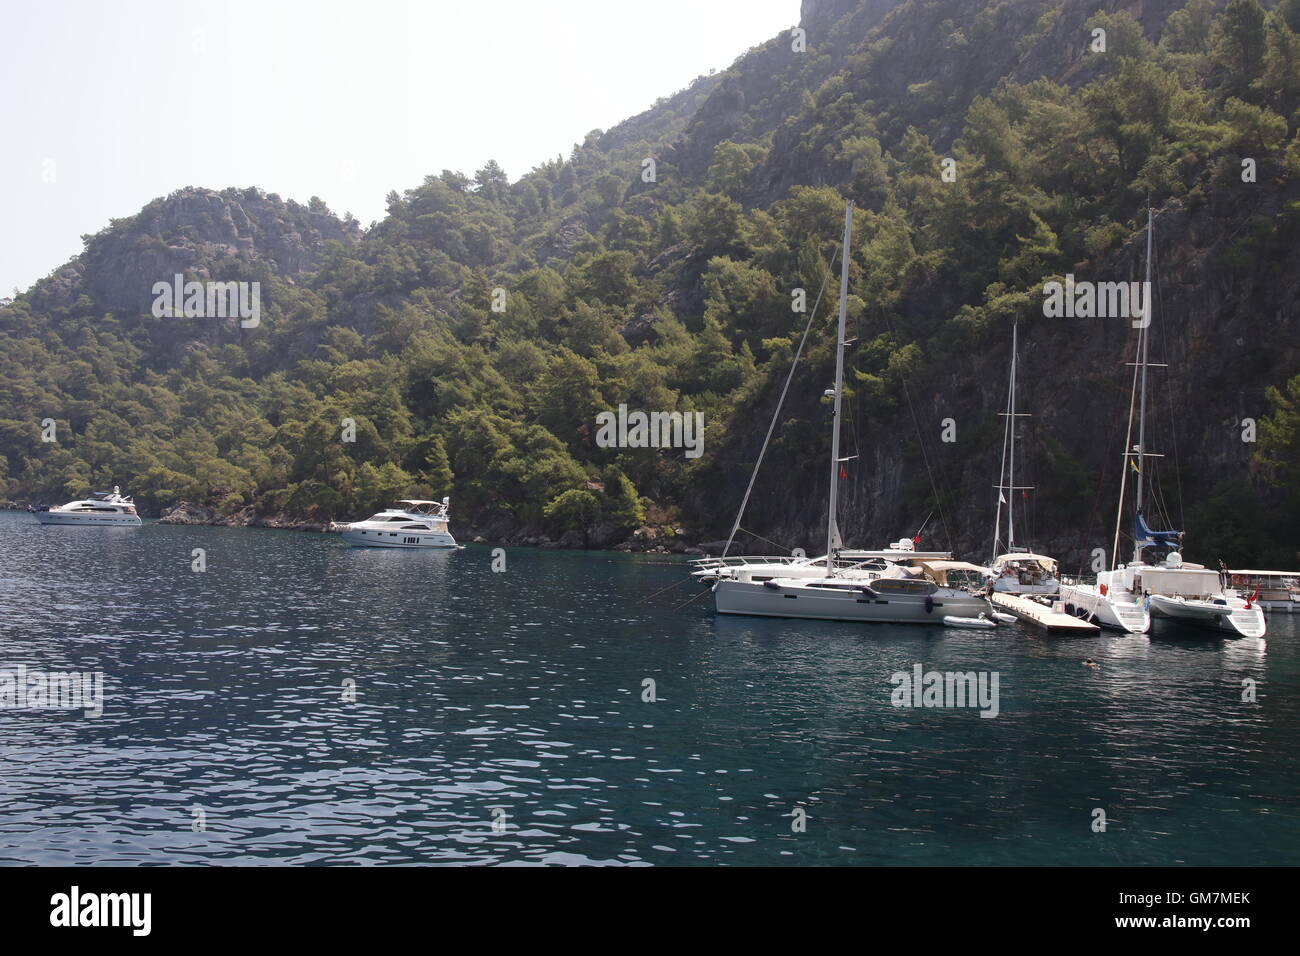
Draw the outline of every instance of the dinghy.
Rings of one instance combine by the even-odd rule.
[[[985,616],[973,617],[966,617],[949,615],[942,618],[945,626],[958,628],[981,629],[997,628],[997,623]]]

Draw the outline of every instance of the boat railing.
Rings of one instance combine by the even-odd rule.
[[[692,559],[689,563],[694,567],[701,570],[708,570],[725,567],[742,567],[753,564],[774,564],[791,565],[810,562],[808,558],[788,555],[778,556],[763,556],[747,555],[745,556],[711,556]]]

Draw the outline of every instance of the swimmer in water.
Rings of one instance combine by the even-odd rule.
[[[1101,666],[1099,664],[1090,658],[1088,658],[1083,662],[1085,666],[1093,668],[1098,668]]]

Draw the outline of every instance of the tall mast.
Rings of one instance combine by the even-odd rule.
[[[1146,281],[1144,291],[1144,323],[1140,333],[1140,361],[1139,373],[1140,379],[1138,433],[1138,441],[1135,448],[1138,474],[1136,479],[1135,508],[1136,514],[1142,514],[1146,478],[1145,461],[1146,402],[1149,336],[1152,314],[1152,284],[1153,215],[1148,205],[1148,220],[1146,258]],[[1133,563],[1141,563],[1142,545],[1135,540]]]
[[[1015,438],[1016,418],[1029,416],[1016,411],[1018,367],[1018,324],[1013,324],[1013,337],[1006,410],[999,415],[1005,419],[1001,466],[999,482],[995,487],[999,493],[994,525],[994,558],[1002,553],[1014,551],[1014,495],[1016,491],[1025,492],[1033,486],[1019,486],[1015,484]],[[1001,538],[1002,528],[1002,511],[1005,506],[1007,515],[1005,543]]]
[[[1013,339],[1009,396],[1009,467],[1007,484],[1010,486],[1007,510],[1007,549],[1009,553],[1014,550],[1014,523],[1013,519],[1014,507],[1015,472],[1016,406],[1016,380],[1018,324],[1013,324]]]
[[[850,200],[846,205],[841,261],[841,272],[836,361],[836,372],[833,401],[832,432],[826,559],[828,576],[833,574],[835,552],[842,546],[837,521],[837,513],[840,460],[840,430],[846,326],[846,314],[853,204]]]
[[[1011,392],[1009,387],[1004,412],[999,414],[1004,418],[1004,436],[1001,454],[999,480],[995,488],[998,492],[998,501],[995,512],[994,535],[991,560],[1003,553],[1001,534],[1002,511],[1003,505],[1008,503],[1003,494],[1007,484],[1007,456],[1011,422]]]

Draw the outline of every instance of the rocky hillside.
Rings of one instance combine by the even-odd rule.
[[[49,502],[117,481],[155,512],[183,500],[214,520],[260,523],[349,519],[401,494],[452,495],[459,520],[496,538],[609,546],[657,528],[680,546],[723,536],[746,484],[806,317],[790,310],[795,289],[812,298],[832,267],[845,199],[855,201],[848,404],[842,526],[853,543],[876,544],[926,526],[926,541],[979,557],[990,547],[1012,322],[1020,325],[1023,472],[1017,519],[1029,542],[1074,560],[1111,541],[1135,335],[1124,320],[1045,318],[1043,283],[1070,274],[1092,282],[1141,279],[1146,204],[1155,209],[1158,281],[1152,428],[1161,452],[1157,517],[1189,530],[1190,558],[1291,565],[1300,533],[1300,388],[1296,322],[1300,247],[1300,3],[1058,0],[804,0],[800,36],[787,31],[613,129],[591,131],[571,153],[512,179],[493,162],[471,175],[446,170],[389,199],[387,217],[364,232],[314,199],[304,206],[250,189],[184,189],[87,239],[84,253],[0,311],[0,497]],[[813,548],[824,523],[833,303],[823,302],[744,526],[765,538]],[[187,280],[261,283],[262,322],[153,316],[151,287],[180,272]],[[705,454],[688,458],[681,449],[602,447],[595,415],[619,406],[705,415]],[[57,422],[57,441],[41,441],[43,420]]]

